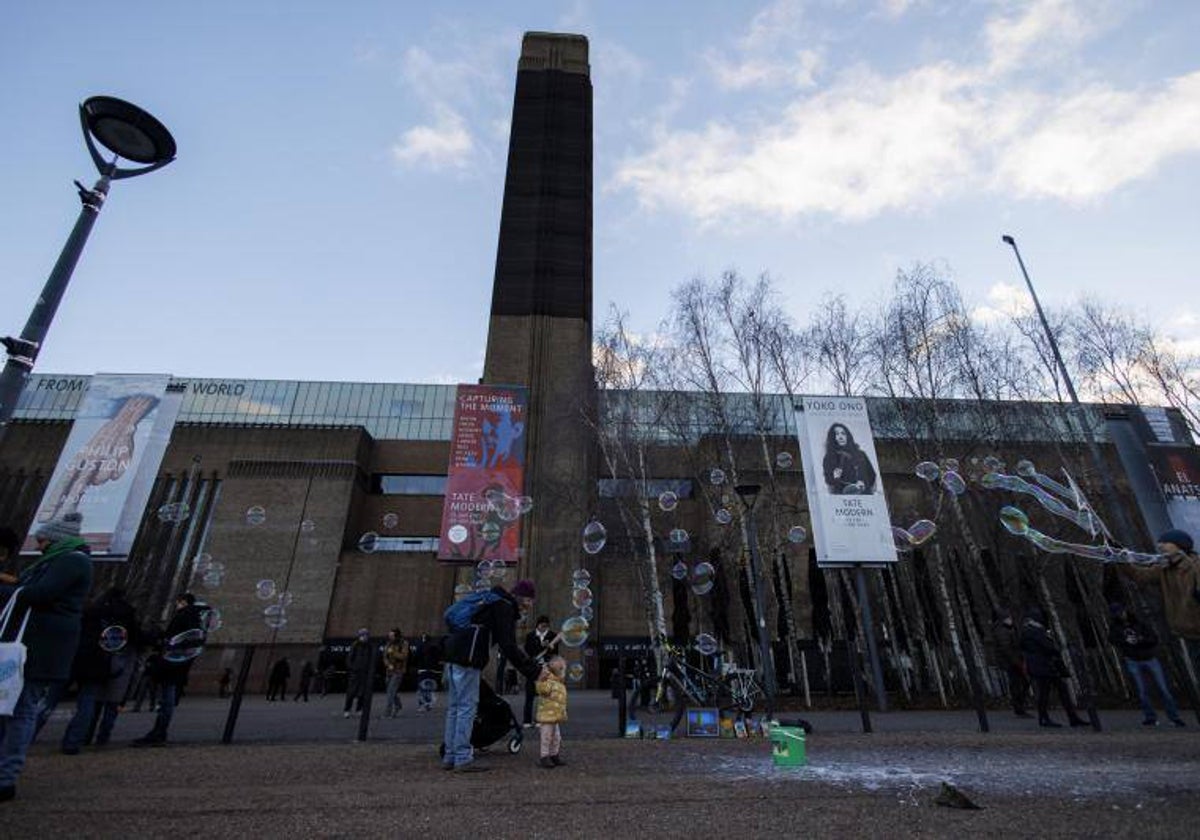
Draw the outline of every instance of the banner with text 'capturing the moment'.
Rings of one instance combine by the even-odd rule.
[[[457,397],[439,544],[438,560],[452,563],[473,563],[483,559],[517,563],[520,540],[521,501],[524,486],[527,404],[527,390],[518,386],[458,385]]]
[[[78,407],[70,432],[30,530],[73,511],[82,514],[82,535],[95,555],[126,555],[132,546],[182,403],[182,393],[168,390],[170,375],[119,375],[97,374],[90,379],[87,391]],[[26,551],[37,550],[32,535],[25,544]]]
[[[802,457],[815,548],[819,566],[842,566],[848,564],[877,565],[896,562],[897,556],[865,399],[845,397],[804,397],[796,407],[797,430]]]

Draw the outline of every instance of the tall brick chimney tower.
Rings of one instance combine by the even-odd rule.
[[[521,573],[536,580],[546,611],[562,617],[570,608],[570,574],[581,558],[580,533],[593,504],[594,476],[589,457],[592,437],[587,420],[595,399],[591,358],[592,324],[592,97],[587,38],[577,35],[530,32],[524,36],[517,75],[483,383],[526,385],[529,389],[525,493],[534,499],[533,512],[523,520]]]

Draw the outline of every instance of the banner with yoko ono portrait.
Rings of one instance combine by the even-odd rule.
[[[795,406],[798,438],[801,452],[814,541],[819,566],[844,566],[850,564],[879,565],[896,562],[897,557],[887,505],[865,399],[852,397],[804,397]]]

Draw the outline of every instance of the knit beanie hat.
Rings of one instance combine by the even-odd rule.
[[[532,580],[524,579],[516,581],[509,593],[515,597],[533,599],[536,597],[536,587]]]
[[[1171,529],[1160,535],[1157,542],[1162,543],[1172,543],[1176,545],[1185,552],[1191,553],[1194,546],[1193,538],[1187,533],[1178,529]]]
[[[53,519],[35,529],[34,534],[35,539],[44,539],[54,543],[70,538],[77,538],[81,536],[82,514],[76,511],[72,511],[65,514],[59,518]]]

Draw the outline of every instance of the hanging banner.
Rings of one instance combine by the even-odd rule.
[[[82,514],[83,537],[95,555],[126,555],[133,542],[182,402],[182,391],[168,392],[170,375],[121,375],[99,374],[92,377],[80,404],[70,432],[31,527],[31,533],[40,525],[74,511]],[[36,543],[31,536],[26,540],[25,551],[36,551]]]
[[[804,397],[796,407],[797,431],[801,453],[815,547],[819,566],[839,566],[849,564],[881,565],[895,562],[897,558],[885,494],[879,474],[878,462],[865,400],[861,398],[837,397]]]
[[[523,496],[526,437],[527,390],[517,386],[458,385],[457,397],[439,544],[438,560],[454,563],[473,563],[483,559],[517,563],[520,543],[520,517],[527,509]]]

